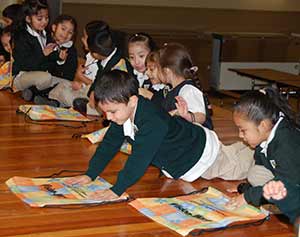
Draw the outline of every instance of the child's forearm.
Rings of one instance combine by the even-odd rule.
[[[201,124],[203,124],[204,123],[206,119],[206,115],[200,112],[195,112],[197,113],[193,113],[195,121],[194,122]]]
[[[87,85],[93,84],[91,83],[94,82],[87,77],[83,75],[82,75],[78,77],[78,80],[83,83]]]
[[[182,117],[184,118],[188,121],[194,123],[194,122],[196,123],[203,124],[205,122],[206,118],[205,114],[198,112],[194,113],[189,111],[185,116]]]

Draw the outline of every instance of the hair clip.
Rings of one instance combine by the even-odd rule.
[[[266,95],[266,90],[264,89],[260,89],[259,92],[265,95]]]
[[[193,66],[190,68],[190,72],[191,70],[194,74],[195,73],[198,71],[198,67],[197,66]]]

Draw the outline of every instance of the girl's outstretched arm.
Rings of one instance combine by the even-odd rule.
[[[176,99],[177,102],[176,105],[178,115],[187,120],[187,121],[194,122],[202,124],[204,123],[206,118],[205,114],[199,112],[193,113],[189,111],[188,110],[188,105],[186,101],[183,97],[179,96],[177,96]]]

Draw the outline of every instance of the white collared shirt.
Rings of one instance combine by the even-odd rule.
[[[116,52],[117,50],[117,48],[115,48],[111,54],[107,57],[101,61],[101,64],[104,69],[105,67],[109,61],[113,56]]]
[[[181,179],[188,182],[192,182],[200,177],[215,161],[217,159],[220,148],[222,145],[219,140],[217,134],[213,131],[197,123],[193,123],[203,128],[205,132],[206,136],[206,142],[205,147],[201,156],[196,164],[189,170],[183,175],[179,178]],[[167,171],[163,170],[162,171],[167,178],[173,178]]]
[[[123,125],[123,128],[124,136],[128,136],[129,137],[133,140],[135,140],[135,134],[138,130],[138,128],[134,123],[134,121],[133,123],[129,117]],[[134,110],[133,118],[135,118],[136,108],[137,110],[137,104]]]
[[[180,90],[178,95],[183,97],[186,101],[187,102],[188,110],[189,111],[193,113],[197,113],[198,112],[202,113],[206,115],[205,103],[204,100],[203,93],[196,87],[192,85],[184,85]]]
[[[281,116],[276,123],[272,129],[269,136],[267,140],[262,142],[260,145],[261,149],[262,147],[261,153],[263,153],[267,158],[267,152],[268,146],[273,139],[275,135],[277,129],[280,123],[283,119],[283,117]]]
[[[85,76],[89,78],[92,81],[94,81],[96,77],[98,69],[98,65],[97,64],[98,60],[94,58],[91,54],[92,53],[88,53],[86,56],[85,68],[86,67],[87,67],[85,71]]]
[[[71,41],[64,42],[66,43],[58,44],[57,45],[54,49],[54,51],[59,51],[60,53],[61,47],[63,47],[68,49],[72,47],[73,43],[73,41],[69,40]],[[57,64],[59,65],[63,65],[65,62],[65,60],[61,61],[62,60],[57,60]]]
[[[156,90],[154,91],[159,91],[165,88],[166,85],[164,84],[154,84],[153,86],[152,84],[152,89]]]
[[[148,75],[147,77],[146,73],[142,73],[137,71],[137,70],[134,69],[133,72],[135,76],[136,74],[137,78],[137,79],[139,83],[139,87],[142,87],[145,80],[148,80]]]
[[[28,33],[35,37],[37,37],[38,40],[40,44],[42,49],[44,49],[46,47],[47,41],[46,32],[44,29],[41,34],[40,34],[34,30],[27,24],[26,27],[27,27],[26,29]]]
[[[136,140],[134,139],[135,135],[135,129],[134,125],[135,127],[134,123],[132,123],[130,118],[123,124],[123,128],[124,136],[128,136],[129,137],[133,140]]]

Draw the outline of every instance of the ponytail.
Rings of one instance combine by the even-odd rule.
[[[273,126],[278,121],[280,117],[284,116],[290,123],[292,125],[296,127],[300,127],[298,121],[296,121],[296,117],[289,104],[286,98],[282,96],[279,92],[277,88],[269,87],[259,91],[253,91],[247,92],[243,95],[238,103],[234,107],[234,112],[241,113],[245,115],[248,119],[258,125],[259,125],[262,120],[267,119],[271,120]]]
[[[190,55],[188,51],[182,44],[176,43],[167,43],[159,50],[160,58],[160,64],[162,68],[167,68],[171,69],[174,73],[185,78],[186,79],[192,79],[197,87],[201,90],[201,85],[200,81],[198,77],[198,67],[194,66]]]
[[[198,75],[198,68],[197,66],[193,66],[187,70],[190,72],[187,74],[185,78],[188,79],[192,79],[195,85],[198,89],[202,91],[202,85],[200,79]]]

